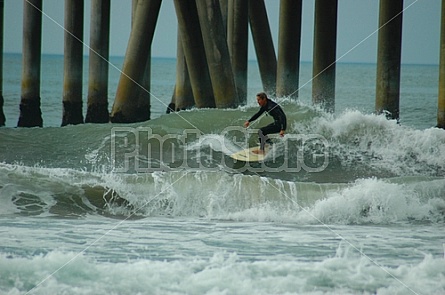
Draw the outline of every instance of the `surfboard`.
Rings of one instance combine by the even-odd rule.
[[[229,156],[234,159],[239,161],[250,162],[258,162],[263,161],[267,154],[270,148],[267,145],[265,148],[265,152],[264,154],[260,154],[254,153],[254,151],[259,150],[259,146],[255,146],[255,147],[248,148],[234,153]]]

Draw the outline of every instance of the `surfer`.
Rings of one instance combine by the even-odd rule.
[[[260,148],[256,153],[264,154],[265,145],[268,140],[267,134],[279,133],[282,138],[285,132],[287,123],[286,116],[284,112],[280,106],[276,103],[268,98],[266,93],[261,92],[256,95],[257,101],[260,107],[260,110],[244,123],[244,127],[248,127],[252,121],[254,121],[257,119],[265,112],[273,117],[274,122],[270,124],[259,129],[258,134],[259,134]]]

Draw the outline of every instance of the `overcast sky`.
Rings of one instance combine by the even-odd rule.
[[[337,44],[337,57],[341,58],[338,62],[360,62],[375,63],[377,54],[377,36],[379,0],[339,0]],[[441,0],[404,0],[405,9],[403,16],[402,63],[431,64],[438,64],[439,58],[440,22]],[[64,15],[64,0],[43,0],[43,29],[42,52],[48,54],[63,54],[64,32],[62,28]],[[177,20],[173,0],[163,0],[152,48],[152,57],[176,57]],[[130,31],[131,9],[131,0],[111,0],[111,11],[110,56],[124,56],[127,45]],[[19,0],[5,0],[4,39],[4,52],[22,52],[23,1]],[[301,52],[301,61],[312,61],[313,38],[314,0],[303,0],[303,10]],[[279,0],[265,0],[272,34],[276,46],[278,39],[278,22]],[[90,0],[85,0],[84,40],[87,45],[89,41]],[[250,35],[249,54],[249,59],[256,59]],[[89,54],[86,46],[84,53]]]

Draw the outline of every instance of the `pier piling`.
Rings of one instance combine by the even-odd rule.
[[[196,107],[201,108],[212,108],[216,106],[210,77],[199,20],[196,4],[195,0],[174,0],[175,8],[177,16],[182,45],[186,61]]]
[[[219,0],[219,7],[221,12],[223,23],[223,27],[225,28],[225,32],[227,35],[228,19],[229,1],[230,0]]]
[[[247,0],[249,5],[248,9],[250,26],[259,68],[262,82],[264,90],[270,95],[275,95],[276,93],[277,61],[274,47],[264,0]]]
[[[280,7],[279,31],[278,48],[277,79],[277,97],[282,97],[289,96],[294,99],[298,98],[299,78],[300,49],[301,37],[302,0],[280,0]]]
[[[83,123],[82,104],[82,92],[83,60],[83,26],[84,0],[65,0],[65,10],[64,65],[63,96],[63,106],[62,127],[71,124],[79,124]]]
[[[142,87],[139,87],[138,104],[138,108],[146,111],[141,112],[141,116],[140,121],[150,120],[151,114],[151,99],[150,95],[151,91],[151,48],[148,48],[148,58],[145,67],[141,84]]]
[[[4,103],[3,90],[3,43],[4,38],[3,34],[4,28],[4,0],[0,0],[0,53],[0,127],[5,126],[6,119],[4,114],[3,107]]]
[[[112,111],[110,117],[110,122],[123,123],[128,123],[144,121],[146,120],[149,109],[139,107],[139,100],[140,88],[143,82],[147,61],[149,57],[151,44],[153,39],[156,24],[161,4],[161,0],[146,0],[144,1],[138,1],[133,24],[123,66],[123,71],[120,78]]]
[[[402,22],[403,0],[380,0],[379,19],[378,46],[377,62],[376,95],[375,111],[378,113],[386,112],[387,119],[392,119],[399,120],[400,79],[401,52],[402,36]]]
[[[440,50],[439,73],[439,87],[438,100],[437,123],[437,127],[445,129],[445,0],[442,0],[441,7],[441,17],[440,40]]]
[[[218,0],[200,0],[196,1],[201,30],[212,84],[216,107],[223,108],[234,107],[238,105],[238,99],[232,70],[230,60],[226,36],[226,29],[224,28],[223,21]]]
[[[145,117],[141,118],[141,122],[142,121],[150,120],[151,112],[150,107],[151,109],[151,99],[150,95],[151,91],[151,46],[147,48],[148,52],[148,56],[145,68],[141,85],[143,87],[139,87],[138,104],[138,108],[143,109],[148,111],[144,113]],[[132,23],[133,25],[137,5],[138,1],[144,1],[142,0],[132,0]]]
[[[336,50],[337,28],[337,18],[338,0],[315,0],[314,35],[313,71],[312,90],[312,99],[313,103],[322,106],[327,112],[335,112],[335,92],[336,70]]]
[[[90,36],[89,67],[88,93],[87,110],[85,123],[109,123],[108,98],[108,80],[109,64],[108,66],[109,54],[110,12],[110,0],[91,0]]]
[[[176,72],[176,82],[174,92],[175,106],[175,110],[182,110],[190,108],[194,106],[193,92],[192,89],[186,61],[183,50],[181,36],[178,29],[177,40],[177,49]]]
[[[24,0],[23,31],[22,71],[21,97],[20,108],[20,114],[17,127],[43,127],[42,115],[40,107],[41,57],[42,16],[42,0]]]
[[[228,4],[227,39],[232,69],[235,81],[236,89],[238,96],[238,100],[240,104],[246,104],[247,100],[247,82],[248,60],[248,4],[246,0],[229,0]]]

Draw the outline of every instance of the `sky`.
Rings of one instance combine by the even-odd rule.
[[[337,55],[338,62],[353,62],[376,63],[377,55],[378,23],[379,0],[338,0]],[[402,64],[439,64],[439,53],[441,0],[404,0],[404,7],[402,37]],[[47,54],[63,54],[64,34],[63,26],[64,20],[64,0],[43,0],[43,10],[42,53]],[[163,0],[152,46],[152,57],[176,57],[177,27],[177,21],[173,0]],[[130,33],[131,15],[131,0],[111,0],[110,51],[110,56],[124,56],[126,50]],[[11,53],[22,53],[23,4],[23,0],[5,0],[4,35],[4,52]],[[314,0],[303,0],[301,51],[301,61],[312,61],[313,45]],[[279,21],[279,0],[265,0],[272,35],[277,53]],[[91,0],[85,0],[84,39],[85,44],[89,45],[89,25]],[[249,60],[256,60],[252,38],[249,31]],[[84,46],[84,54],[88,55],[88,47]]]

